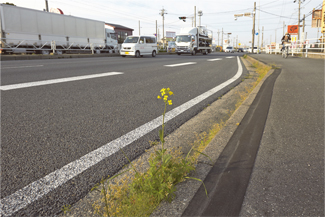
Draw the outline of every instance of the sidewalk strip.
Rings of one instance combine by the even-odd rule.
[[[169,65],[165,65],[163,66],[170,67],[174,67],[188,65],[196,64],[196,62],[186,62],[188,63],[184,63]]]
[[[274,84],[281,70],[277,69],[266,79],[240,124],[232,136],[217,160],[211,169],[204,181],[206,189],[209,193],[209,197],[206,196],[204,188],[201,185],[184,212],[181,216],[239,216],[241,208],[253,168],[262,137],[271,102]]]
[[[79,174],[120,150],[153,130],[161,126],[162,115],[147,123],[95,150],[53,172],[6,197],[1,199],[0,212],[1,216],[9,216],[30,204],[31,203],[39,199],[51,191],[62,185]],[[243,72],[242,66],[239,57],[237,57],[238,70],[235,76],[221,84],[206,92],[170,111],[165,114],[165,123],[189,109],[202,101],[226,87],[240,78]]]
[[[222,58],[218,58],[214,59],[209,59],[206,61],[213,61],[222,60]]]
[[[0,86],[0,90],[10,90],[24,88],[38,86],[65,82],[81,80],[95,78],[104,77],[113,75],[124,74],[121,72],[109,72],[105,73],[97,74],[83,76],[79,76],[66,78],[56,79],[41,81],[25,83],[17,84],[10,85]]]

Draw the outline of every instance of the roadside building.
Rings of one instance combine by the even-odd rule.
[[[135,30],[121,25],[109,23],[104,23],[108,26],[114,29],[115,32],[117,37],[118,41],[119,44],[123,43],[123,42],[127,36],[133,35],[133,31]]]

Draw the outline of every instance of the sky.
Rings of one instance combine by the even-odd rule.
[[[255,42],[262,41],[262,34],[264,45],[273,42],[279,43],[283,35],[283,25],[298,25],[299,0],[294,3],[294,0],[48,0],[49,9],[54,8],[58,8],[62,10],[65,15],[69,15],[103,21],[108,23],[119,24],[134,29],[133,35],[139,35],[139,20],[140,22],[140,33],[143,35],[153,35],[156,31],[156,20],[158,27],[160,36],[162,36],[163,26],[163,18],[160,13],[163,8],[165,11],[164,30],[179,33],[182,27],[192,27],[192,18],[194,15],[194,9],[196,6],[196,11],[202,11],[201,24],[202,25],[213,31],[213,35],[216,44],[221,44],[222,34],[223,29],[223,39],[230,38],[231,41],[239,43],[243,46],[248,45],[252,38],[253,18],[249,17],[239,17],[235,21],[234,14],[252,13],[254,8],[254,2],[256,2],[256,10],[255,31],[259,33],[260,38],[255,37]],[[316,38],[321,36],[319,28],[311,28],[312,17],[311,13],[314,8],[321,8],[323,0],[301,0],[300,17],[302,20],[304,13],[306,17],[305,26],[307,34],[307,38]],[[8,2],[15,4],[17,6],[41,10],[45,9],[45,0],[2,0],[1,3]],[[183,16],[187,17],[186,23],[178,18]],[[199,16],[195,24],[199,25]]]

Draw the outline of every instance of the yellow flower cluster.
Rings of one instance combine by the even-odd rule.
[[[161,97],[159,94],[157,98],[160,99],[163,97],[163,100],[164,102],[170,104],[168,105],[172,105],[172,100],[168,100],[168,96],[173,95],[175,94],[171,91],[170,92],[170,88],[163,88],[159,91],[161,92]]]

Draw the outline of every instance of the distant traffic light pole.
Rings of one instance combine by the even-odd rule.
[[[251,52],[253,53],[254,49],[254,45],[255,31],[255,22],[256,6],[256,2],[254,2],[253,20],[252,38],[252,48]],[[237,17],[247,16],[251,17],[251,13],[246,13],[244,14],[235,14],[234,16],[235,22],[237,19]]]

